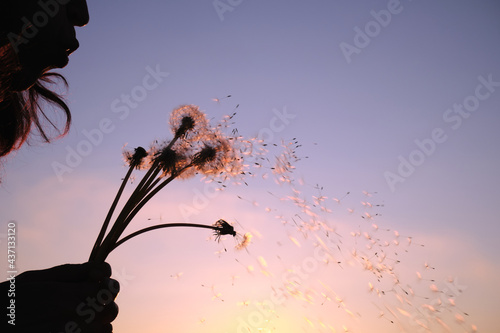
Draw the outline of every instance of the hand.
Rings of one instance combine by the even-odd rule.
[[[118,313],[118,307],[114,301],[119,291],[119,282],[111,278],[111,267],[106,263],[86,263],[84,264],[67,264],[43,270],[25,272],[16,277],[15,285],[16,323],[15,332],[66,333],[108,333],[112,332],[111,322],[115,319]]]

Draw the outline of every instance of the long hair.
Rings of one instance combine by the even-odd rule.
[[[28,139],[35,129],[43,142],[50,142],[53,137],[48,132],[48,128],[55,129],[58,133],[56,137],[61,137],[68,133],[71,121],[71,116],[70,109],[59,94],[51,90],[47,86],[54,85],[60,80],[67,88],[67,81],[63,76],[57,73],[44,73],[39,78],[31,87],[23,91],[16,91],[12,86],[12,76],[19,68],[17,57],[9,44],[1,44],[0,45],[0,158],[19,148]],[[55,110],[61,109],[66,119],[64,127],[60,130],[54,121],[53,122],[43,110],[50,106]]]

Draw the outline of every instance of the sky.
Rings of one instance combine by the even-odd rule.
[[[81,48],[71,56],[69,65],[60,72],[70,81],[66,96],[74,117],[70,134],[47,145],[34,140],[2,162],[0,193],[0,247],[6,248],[7,223],[16,221],[18,232],[18,265],[20,271],[86,261],[103,220],[126,171],[121,155],[123,147],[148,146],[152,141],[171,138],[168,123],[169,112],[181,104],[197,104],[214,123],[235,111],[234,126],[244,137],[259,137],[270,144],[269,162],[282,153],[282,143],[298,142],[291,183],[277,184],[268,165],[254,170],[246,185],[229,186],[223,191],[214,191],[213,184],[195,179],[173,182],[148,203],[130,226],[131,231],[156,223],[183,222],[211,224],[222,218],[233,224],[239,233],[252,233],[252,242],[246,250],[236,250],[230,235],[216,243],[210,231],[187,228],[168,229],[149,233],[125,243],[107,258],[122,289],[117,299],[121,311],[114,323],[116,332],[427,332],[494,332],[497,328],[499,253],[500,220],[498,215],[500,119],[500,5],[495,1],[283,1],[222,0],[218,1],[89,1],[90,24],[76,30]],[[314,217],[329,229],[298,228],[304,220]],[[385,265],[378,278],[368,263]]]

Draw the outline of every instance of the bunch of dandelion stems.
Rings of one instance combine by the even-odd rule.
[[[104,237],[112,216],[115,210],[124,189],[133,171],[137,166],[137,162],[132,161],[112,204],[97,238],[88,261],[104,262],[111,251],[128,240],[143,233],[157,229],[172,227],[187,227],[208,228],[214,230],[220,234],[231,234],[231,229],[227,230],[219,225],[209,225],[186,223],[176,223],[162,224],[142,229],[127,236],[119,240],[125,229],[139,211],[149,200],[174,179],[180,175],[187,169],[203,162],[194,157],[192,162],[182,167],[178,170],[174,169],[168,177],[159,177],[163,169],[159,159],[155,159],[145,175],[139,183],[126,203],[105,239]],[[165,149],[167,150],[171,149],[175,142],[185,133],[178,131],[173,139]],[[144,152],[146,151],[140,147]]]

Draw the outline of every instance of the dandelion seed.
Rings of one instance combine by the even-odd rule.
[[[180,272],[174,275],[170,275],[170,277],[177,279],[179,279],[183,274],[183,272]]]
[[[238,302],[237,305],[240,306],[245,306],[245,307],[249,306],[250,302],[251,301],[241,301],[243,302]]]
[[[267,263],[265,259],[263,257],[259,256],[258,259],[259,262],[262,267],[267,267]]]
[[[434,318],[447,332],[451,332],[451,330],[449,326],[442,320],[438,317],[434,317]]]
[[[220,219],[219,220],[215,222],[214,227],[218,228],[218,229],[214,231],[215,236],[217,241],[220,241],[220,237],[223,235],[232,235],[234,238],[236,235],[236,233],[233,226],[232,226],[224,220]]]
[[[417,319],[415,319],[415,323],[416,323],[420,326],[428,331],[430,331],[428,327],[427,327],[425,323]]]
[[[425,261],[424,265],[426,269],[436,269],[434,267],[428,266],[430,265],[426,262]]]
[[[397,308],[398,311],[403,315],[410,318],[411,316],[408,312],[400,308]]]
[[[220,299],[221,301],[225,301],[221,298],[222,294],[220,293],[216,293],[218,294],[213,295],[212,300]]]
[[[425,308],[431,312],[436,312],[436,309],[431,305],[427,304],[423,304],[422,307]]]
[[[431,284],[429,287],[430,290],[434,292],[440,292],[439,288],[434,284]]]
[[[235,280],[239,278],[239,276],[235,275],[234,274],[231,278],[232,284],[232,286],[234,286]]]
[[[298,240],[293,237],[294,236],[289,236],[289,238],[296,246],[301,247],[301,245],[298,241]]]
[[[231,95],[228,95],[224,97],[219,99],[220,98],[212,98],[212,101],[219,103],[220,103],[220,101],[231,97]]]
[[[457,313],[456,315],[455,313],[455,318],[458,323],[463,324],[465,321],[464,317],[461,315]]]
[[[245,233],[243,236],[243,240],[238,244],[234,247],[238,250],[241,250],[246,248],[248,247],[250,243],[252,238],[252,234],[248,233]],[[252,269],[253,271],[253,266]]]

